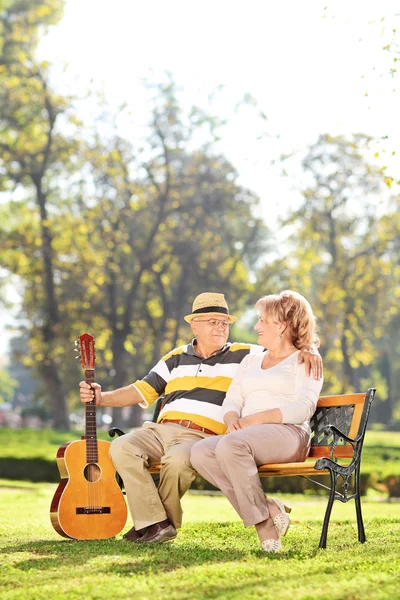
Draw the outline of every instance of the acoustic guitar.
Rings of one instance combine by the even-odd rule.
[[[54,528],[61,536],[78,540],[105,539],[115,536],[124,528],[127,518],[127,509],[124,497],[116,479],[116,472],[109,455],[110,442],[97,440],[96,423],[96,406],[94,400],[85,405],[85,435],[79,440],[63,444],[57,451],[57,462],[61,479],[52,501],[50,511],[51,522]],[[93,337],[86,333],[78,337],[82,366],[85,372],[85,381],[89,384],[94,383],[95,350]]]

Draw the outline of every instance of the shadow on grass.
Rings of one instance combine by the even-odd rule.
[[[48,570],[57,568],[61,565],[78,568],[90,562],[91,573],[115,573],[121,576],[146,575],[159,571],[165,573],[194,566],[241,562],[248,558],[260,557],[261,559],[266,556],[261,550],[254,532],[232,523],[224,523],[212,528],[209,524],[200,524],[193,527],[185,527],[176,542],[153,545],[127,542],[126,540],[78,541],[71,540],[49,541],[32,541],[5,548],[3,552],[11,554],[28,553],[35,556],[26,560],[19,561],[15,556],[14,567],[23,571],[33,569]],[[267,555],[270,560],[307,560],[318,554],[317,539],[314,548],[309,549],[309,540],[305,548],[303,544],[298,548],[284,551],[278,555]]]

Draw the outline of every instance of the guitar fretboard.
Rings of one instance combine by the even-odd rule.
[[[98,463],[98,457],[97,433],[96,422],[96,409],[95,398],[92,402],[86,403],[85,410],[85,429],[86,451],[86,457],[87,463]],[[85,380],[90,386],[94,381],[94,369],[92,370],[85,370]]]

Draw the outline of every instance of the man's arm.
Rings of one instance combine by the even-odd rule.
[[[111,391],[102,392],[100,384],[94,383],[91,386],[83,381],[79,383],[80,389],[80,398],[83,403],[91,402],[95,396],[97,406],[122,407],[143,403],[143,398],[136,389],[136,388],[131,385]]]
[[[323,375],[323,364],[322,359],[319,353],[317,348],[313,344],[308,349],[304,349],[300,352],[299,357],[299,364],[304,362],[306,375],[308,376],[312,375],[316,380],[320,380]]]

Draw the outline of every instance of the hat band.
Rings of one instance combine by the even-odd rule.
[[[202,308],[195,310],[194,310],[192,314],[208,313],[215,312],[224,314],[228,315],[229,314],[227,309],[223,307],[211,306],[209,307]]]

